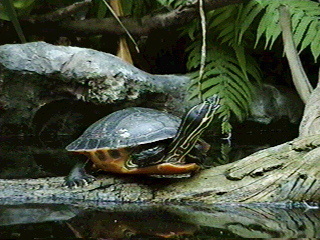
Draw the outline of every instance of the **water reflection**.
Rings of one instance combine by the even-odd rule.
[[[85,211],[68,222],[76,236],[87,238],[118,238],[141,237],[163,237],[165,238],[181,236],[189,236],[195,234],[199,227],[192,223],[185,222],[182,218],[177,215],[161,209],[156,208],[154,209],[139,211],[130,211],[126,212],[122,211],[109,212],[99,211]]]
[[[306,210],[302,208],[291,209],[287,208],[252,205],[241,206],[237,205],[193,206],[160,205],[110,204],[99,207],[90,207],[82,208],[74,206],[56,205],[24,205],[0,206],[0,238],[22,237],[26,236],[34,238],[59,238],[63,237],[92,238],[129,238],[133,239],[149,237],[156,238],[181,238],[186,237],[193,239],[218,237],[223,238],[320,238],[320,209]]]

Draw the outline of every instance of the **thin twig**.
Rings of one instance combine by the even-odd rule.
[[[138,46],[136,42],[130,33],[123,24],[117,15],[112,8],[106,1],[107,0],[102,0],[103,2],[107,7],[118,22],[124,30],[130,39],[133,43],[137,52],[139,53],[140,51]]]
[[[202,82],[206,60],[206,22],[205,13],[203,7],[203,0],[199,0],[199,10],[201,22],[202,38],[201,55],[200,68],[199,72],[198,91],[199,89],[198,96],[199,98],[202,102]]]

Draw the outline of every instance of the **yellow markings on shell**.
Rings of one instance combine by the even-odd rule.
[[[129,138],[131,135],[128,131],[127,129],[119,129],[119,132],[118,130],[120,137],[125,138]]]

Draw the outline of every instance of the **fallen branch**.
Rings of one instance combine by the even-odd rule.
[[[274,147],[260,151],[237,162],[202,171],[191,178],[181,179],[167,179],[137,176],[118,176],[108,175],[100,176],[97,181],[83,188],[69,189],[63,186],[63,177],[16,180],[0,180],[0,199],[4,200],[9,199],[30,202],[41,202],[48,201],[58,203],[69,203],[82,201],[141,202],[164,202],[169,201],[179,203],[184,202],[203,203],[207,204],[233,202],[241,203],[266,202],[286,202],[290,201],[299,202],[305,201],[320,202],[320,171],[319,167],[320,147],[319,135],[299,139]]]
[[[60,29],[66,32],[70,32],[82,35],[103,34],[126,35],[126,28],[132,35],[143,36],[147,35],[152,31],[156,29],[165,29],[165,28],[182,26],[198,16],[197,0],[185,6],[180,7],[168,13],[162,13],[155,15],[147,15],[140,19],[137,19],[129,17],[120,18],[122,23],[125,27],[124,29],[113,17],[101,19],[67,20],[64,20],[66,17],[91,5],[91,0],[86,0],[44,15],[37,16],[33,16],[28,19],[25,19],[21,22],[25,24],[31,23],[35,26],[31,28],[36,29],[36,24],[42,24],[46,22],[52,26],[50,27]],[[229,5],[234,4],[248,2],[248,0],[204,0],[204,6],[208,11]]]

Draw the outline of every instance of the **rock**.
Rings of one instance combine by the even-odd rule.
[[[278,120],[282,118],[287,118],[291,123],[298,124],[302,117],[304,105],[302,101],[297,94],[288,88],[279,86],[275,86],[268,84],[263,84],[257,88],[252,102],[251,109],[251,114],[249,120],[260,123],[265,124],[269,124],[273,121]]]
[[[62,135],[72,134],[76,131],[82,130],[96,120],[116,110],[131,106],[142,106],[165,110],[180,117],[188,107],[194,103],[186,101],[185,97],[190,79],[187,75],[155,75],[149,74],[133,66],[110,54],[105,53],[90,49],[75,47],[56,46],[42,42],[34,42],[23,44],[9,44],[0,46],[0,134],[5,135],[51,134]],[[301,117],[303,106],[297,97],[288,91],[269,85],[264,85],[257,89],[257,93],[254,97],[250,120],[266,124],[283,117],[288,117],[291,122],[297,122]]]
[[[174,112],[178,115],[185,111],[181,103],[184,99],[188,78],[184,76],[164,75],[152,75],[140,70],[116,57],[110,54],[104,53],[90,49],[75,47],[56,46],[41,42],[34,42],[25,44],[11,44],[0,46],[0,108],[3,112],[1,118],[2,124],[18,127],[17,133],[25,134],[33,131],[32,122],[37,112],[42,107],[57,101],[66,100],[70,102],[79,100],[97,105],[115,104],[120,103],[124,105],[136,105],[140,102],[157,101],[157,93],[162,97],[162,106],[169,105]]]

